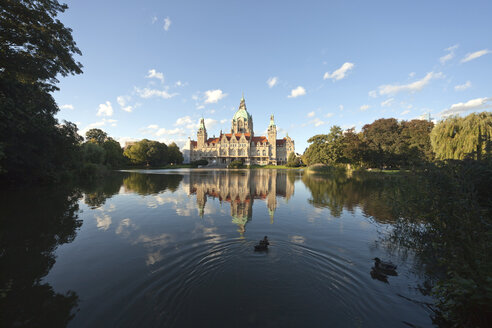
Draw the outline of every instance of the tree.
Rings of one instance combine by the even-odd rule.
[[[168,161],[171,163],[178,164],[182,164],[184,160],[184,158],[176,143],[172,142],[168,147],[168,157],[169,157]]]
[[[424,120],[419,120],[415,119],[415,120],[401,122],[401,133],[400,133],[402,140],[405,144],[405,157],[404,155],[405,164],[412,166],[432,161],[434,157],[430,139],[430,134],[434,127],[434,123]]]
[[[146,139],[144,139],[130,146],[124,150],[124,156],[130,159],[133,164],[140,165],[144,164],[148,166],[165,165],[168,161],[168,151],[167,146],[163,143]]]
[[[286,166],[291,167],[298,167],[301,165],[301,161],[299,157],[293,152],[291,152],[288,157]]]
[[[125,159],[123,155],[123,150],[118,142],[109,136],[104,142],[102,146],[105,151],[105,157],[104,164],[110,167],[115,168],[119,167],[124,164]]]
[[[366,154],[366,160],[371,166],[384,167],[398,167],[400,161],[399,154],[401,149],[400,126],[397,120],[393,118],[387,119],[379,119],[370,124],[366,124],[362,129],[362,138],[369,148]]]
[[[95,128],[91,129],[86,132],[86,138],[88,142],[92,142],[101,145],[108,139],[108,137],[107,133],[99,129]]]
[[[340,163],[342,158],[342,138],[343,134],[341,128],[337,126],[332,126],[328,135],[316,135],[307,140],[311,144],[305,152],[303,156],[303,161],[308,165],[319,163],[332,165],[333,164]]]
[[[342,162],[347,164],[358,165],[362,165],[363,158],[366,151],[366,144],[361,140],[360,136],[356,133],[354,127],[345,131],[341,140],[342,146]]]
[[[437,159],[463,159],[468,157],[480,160],[491,156],[492,148],[492,113],[488,112],[474,113],[463,118],[457,116],[448,118],[440,122],[435,126],[430,135],[431,144]]]
[[[0,165],[3,172],[0,178],[11,182],[25,180],[35,181],[44,180],[52,181],[59,179],[62,173],[60,167],[56,165],[58,155],[56,149],[64,133],[54,116],[59,109],[50,92],[57,90],[57,77],[82,73],[82,65],[73,59],[73,55],[82,55],[72,38],[71,29],[65,27],[55,16],[66,10],[67,6],[55,0],[3,0],[0,6],[0,149],[3,153]]]
[[[83,159],[84,163],[99,164],[103,164],[105,157],[105,151],[103,147],[95,143],[87,142],[82,145],[82,149]]]

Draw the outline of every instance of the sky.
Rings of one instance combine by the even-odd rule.
[[[492,110],[492,1],[234,1],[159,1],[86,0],[67,2],[69,9],[58,18],[73,31],[73,37],[83,55],[77,58],[83,65],[84,74],[61,78],[54,96],[60,108],[56,118],[76,123],[83,135],[89,128],[100,128],[121,143],[145,138],[183,146],[189,136],[196,141],[196,131],[200,118],[204,117],[209,137],[230,132],[232,118],[244,93],[247,109],[253,115],[255,135],[265,135],[271,113],[275,115],[279,140],[287,134],[295,140],[296,152],[302,153],[308,145],[307,141],[312,135],[328,133],[332,125],[359,130],[379,118],[415,119],[427,114],[437,121],[451,115],[463,115]]]

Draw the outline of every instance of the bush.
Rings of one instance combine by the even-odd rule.
[[[200,159],[200,160],[193,161],[190,163],[192,167],[204,166],[208,165],[209,162],[208,161],[204,159]]]
[[[228,166],[228,168],[235,168],[235,169],[239,168],[243,168],[243,162],[240,160],[234,160],[236,161],[232,161]]]

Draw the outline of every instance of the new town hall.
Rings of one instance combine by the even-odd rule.
[[[206,159],[210,163],[223,164],[227,164],[234,160],[240,160],[247,165],[253,164],[264,165],[279,165],[287,163],[287,159],[290,153],[294,152],[294,142],[288,135],[282,139],[277,139],[277,130],[272,114],[267,132],[268,136],[255,136],[253,128],[253,119],[251,115],[247,110],[243,95],[238,109],[235,114],[232,120],[232,124],[231,133],[220,133],[219,137],[207,138],[207,131],[202,117],[197,134],[197,141],[189,140],[189,157],[191,161],[202,159]]]

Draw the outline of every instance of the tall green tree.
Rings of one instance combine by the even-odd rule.
[[[172,143],[168,145],[168,159],[169,163],[178,164],[179,164],[183,163],[184,159],[184,158],[181,152],[175,142],[172,142]]]
[[[398,167],[400,160],[399,155],[401,152],[403,144],[400,135],[400,126],[397,120],[393,118],[387,119],[379,119],[370,124],[364,125],[362,129],[362,139],[367,144],[368,148],[366,155],[366,160],[370,166],[383,167]]]
[[[98,152],[102,152],[102,160],[95,162],[92,160],[87,161],[95,164],[103,164],[109,167],[114,168],[119,167],[123,165],[125,160],[123,154],[123,150],[118,142],[112,138],[108,136],[108,134],[100,129],[94,128],[86,131],[86,138],[87,142],[84,145],[84,150],[87,155],[92,154],[98,148],[99,148]]]
[[[436,159],[463,159],[468,157],[476,159],[490,158],[492,151],[492,113],[488,112],[474,113],[464,117],[450,117],[440,122],[435,126],[430,135],[432,147],[436,155]]]
[[[307,140],[312,144],[308,147],[303,155],[303,161],[308,165],[320,163],[325,164],[334,164],[342,162],[342,139],[343,135],[341,127],[336,126],[332,126],[329,134],[323,135],[316,135]]]
[[[86,140],[89,142],[96,143],[100,145],[102,145],[108,138],[108,137],[107,133],[100,129],[94,128],[89,130],[86,133]]]
[[[159,165],[163,165],[168,163],[168,147],[163,143],[146,139],[144,139],[130,146],[124,150],[124,156],[128,158],[133,164],[140,165],[154,166]]]
[[[434,153],[432,149],[430,138],[430,134],[434,127],[434,123],[424,120],[413,120],[409,121],[401,121],[401,131],[400,136],[405,144],[404,149],[404,164],[412,166],[432,161],[434,158]]]
[[[356,133],[354,127],[345,131],[341,140],[342,146],[342,161],[343,163],[361,166],[363,161],[366,150],[366,144],[362,141],[360,136]]]
[[[61,169],[57,164],[57,147],[65,142],[62,138],[64,133],[54,116],[59,109],[51,93],[57,90],[57,77],[82,73],[82,65],[74,59],[74,55],[82,55],[71,35],[72,30],[66,27],[57,19],[57,15],[65,11],[68,7],[55,0],[2,0],[0,4],[0,154],[1,180],[16,181],[58,180],[60,171],[71,165],[66,165]]]

